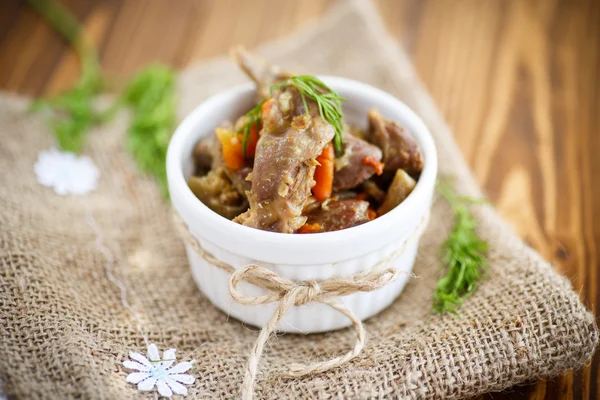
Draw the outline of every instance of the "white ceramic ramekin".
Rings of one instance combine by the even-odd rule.
[[[379,261],[387,257],[413,233],[431,206],[437,170],[437,158],[434,143],[428,129],[417,115],[398,99],[374,87],[344,78],[323,76],[322,80],[349,101],[344,104],[346,121],[365,127],[367,119],[367,111],[374,107],[384,116],[408,128],[419,142],[424,156],[425,167],[415,189],[403,203],[387,214],[363,225],[335,232],[300,235],[267,232],[239,225],[216,214],[197,199],[188,187],[186,181],[192,172],[192,148],[203,135],[211,134],[220,123],[227,120],[233,121],[252,106],[255,98],[254,85],[250,83],[238,86],[210,98],[201,104],[181,123],[170,142],[167,158],[167,173],[171,199],[174,207],[204,249],[237,269],[254,262],[272,269],[278,274],[294,281],[323,280],[370,270]],[[228,275],[199,256],[187,243],[187,253],[194,277],[199,287],[215,306],[234,317],[249,324],[261,327],[268,321],[276,304],[245,306],[234,303],[228,292]],[[299,307],[293,307],[280,324],[279,331],[308,333],[333,330],[349,326],[351,321],[329,307],[318,302]],[[409,278],[409,274],[400,274],[398,279],[384,287],[371,292],[348,295],[338,299],[361,319],[369,318],[389,306],[400,293]],[[419,241],[413,241],[390,265],[402,271],[411,272]],[[243,282],[239,290],[249,294],[265,294],[262,289]]]

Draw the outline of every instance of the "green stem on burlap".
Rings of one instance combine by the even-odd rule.
[[[448,237],[441,246],[443,252],[442,267],[446,268],[446,273],[438,282],[434,297],[433,310],[440,313],[449,312],[457,314],[457,310],[462,304],[464,300],[475,292],[479,282],[487,269],[487,243],[479,237],[476,231],[477,223],[467,206],[471,204],[479,203],[483,201],[460,196],[447,183],[438,183],[437,189],[450,205],[453,211],[454,225]]]
[[[29,109],[33,111],[43,112],[60,148],[67,151],[80,152],[85,142],[85,137],[91,128],[104,122],[111,120],[119,109],[126,107],[132,112],[132,117],[128,130],[128,148],[140,169],[156,178],[164,195],[168,196],[166,176],[166,150],[176,122],[175,73],[169,66],[152,65],[138,72],[124,88],[119,98],[105,109],[100,109],[97,104],[97,97],[107,90],[107,80],[103,77],[96,48],[86,36],[82,26],[72,14],[56,0],[28,0],[29,4],[56,30],[72,45],[81,61],[81,74],[74,86],[59,95],[34,101]]]

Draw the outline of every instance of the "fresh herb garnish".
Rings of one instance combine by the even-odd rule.
[[[139,72],[126,86],[120,98],[105,110],[99,110],[95,105],[97,97],[107,89],[107,81],[102,77],[97,50],[84,34],[83,28],[72,14],[58,2],[54,0],[28,0],[30,5],[55,29],[65,37],[75,49],[81,61],[81,75],[74,87],[53,98],[37,100],[31,106],[31,111],[44,111],[48,116],[50,126],[61,149],[76,152],[80,151],[85,141],[85,134],[94,126],[111,119],[121,107],[128,106],[131,110],[133,115],[128,131],[128,147],[140,169],[156,177],[164,194],[167,195],[166,171],[165,163],[167,146],[176,121],[175,94],[175,72],[166,66],[152,65]]]
[[[454,225],[449,236],[442,245],[443,255],[442,265],[447,267],[447,273],[438,282],[434,297],[433,310],[440,313],[449,312],[457,315],[457,308],[461,306],[464,300],[476,290],[478,282],[487,270],[487,261],[486,257],[487,243],[476,234],[477,222],[466,205],[483,202],[482,201],[460,196],[447,184],[439,183],[437,187],[438,191],[448,202],[452,208],[454,216]]]
[[[333,141],[336,154],[341,155],[343,152],[343,141],[342,137],[343,125],[343,114],[341,102],[347,100],[341,97],[333,90],[320,80],[313,76],[304,75],[300,76],[294,76],[272,85],[270,89],[271,93],[276,90],[292,86],[296,87],[300,94],[307,114],[308,116],[308,108],[307,97],[316,102],[318,107],[321,118],[334,127],[335,133]],[[252,126],[259,124],[261,120],[261,110],[265,100],[264,100],[244,115],[247,119],[243,126],[238,131],[238,133],[243,133],[242,142],[242,147],[245,158],[248,137],[250,136]]]
[[[168,190],[166,172],[166,156],[168,146],[176,120],[175,79],[175,74],[173,70],[167,67],[159,65],[152,65],[147,67],[134,76],[123,93],[122,100],[130,109],[132,113],[132,118],[128,131],[128,147],[133,157],[141,170],[154,176],[158,181],[164,195],[168,198]]]
[[[294,76],[271,86],[271,92],[277,89],[293,86],[297,89],[301,96],[307,115],[308,111],[307,97],[311,99],[317,103],[321,118],[328,123],[334,128],[335,132],[333,141],[336,152],[340,156],[343,152],[342,140],[343,122],[343,114],[341,102],[346,100],[340,96],[319,79],[313,76],[305,75],[300,76]]]
[[[266,100],[263,100],[248,112],[244,115],[246,120],[244,124],[237,132],[242,134],[242,150],[244,158],[246,158],[247,147],[248,139],[251,133],[252,127],[259,125],[262,119],[261,112],[262,112],[262,108]]]
[[[105,86],[102,78],[96,49],[84,34],[83,29],[74,16],[58,2],[50,0],[28,0],[30,5],[55,29],[61,33],[73,46],[81,61],[81,74],[76,84],[70,89],[56,96],[45,99],[38,99],[31,104],[30,110],[44,112],[47,116],[48,123],[53,132],[59,146],[63,150],[78,152],[83,145],[85,134],[90,128],[106,119],[104,112],[98,110],[93,99],[104,90]]]

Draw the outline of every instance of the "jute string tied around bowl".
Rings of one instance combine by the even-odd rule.
[[[257,264],[250,264],[238,269],[218,259],[204,249],[177,213],[173,212],[175,224],[181,236],[204,260],[229,274],[228,291],[233,300],[242,305],[260,305],[274,302],[278,303],[268,323],[262,328],[249,356],[241,389],[241,398],[245,400],[252,399],[259,361],[266,343],[273,332],[292,306],[301,306],[311,302],[319,302],[327,305],[344,315],[350,320],[358,336],[353,349],[342,355],[325,361],[308,364],[290,364],[288,375],[296,377],[324,372],[344,364],[358,355],[365,345],[366,335],[363,323],[352,311],[338,301],[336,297],[362,292],[369,292],[380,288],[395,280],[400,274],[409,273],[387,266],[402,253],[407,246],[420,238],[428,224],[429,212],[425,215],[412,233],[389,255],[374,265],[370,270],[344,277],[340,277],[319,281],[293,281],[279,275],[267,268]],[[259,296],[247,296],[238,291],[237,286],[242,280],[267,290],[267,294]]]

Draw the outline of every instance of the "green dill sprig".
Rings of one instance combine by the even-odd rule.
[[[294,76],[271,86],[271,92],[278,89],[293,86],[297,89],[300,94],[307,114],[308,110],[307,98],[309,98],[317,103],[321,118],[332,126],[335,131],[333,142],[337,154],[341,155],[343,151],[343,142],[342,138],[343,126],[343,117],[342,102],[347,100],[340,96],[319,79],[313,76],[305,75]]]
[[[248,139],[250,135],[252,127],[257,125],[261,123],[262,119],[261,111],[264,104],[266,100],[263,100],[248,112],[245,115],[245,124],[236,132],[242,134],[242,150],[244,158],[246,158],[246,155]]]
[[[153,175],[158,181],[164,195],[168,198],[168,191],[166,173],[166,156],[168,145],[176,120],[175,81],[175,72],[170,68],[159,65],[151,65],[135,75],[123,93],[121,101],[129,107],[132,113],[132,119],[128,131],[128,147],[133,157],[142,171]]]
[[[80,24],[72,14],[58,2],[51,0],[28,0],[29,4],[55,29],[73,46],[81,61],[81,74],[76,84],[70,89],[54,97],[34,101],[30,107],[30,111],[45,113],[51,130],[52,130],[60,148],[67,151],[78,152],[83,145],[85,134],[90,128],[106,119],[104,112],[97,109],[93,99],[105,89],[104,81],[102,77],[96,49],[84,34]]]
[[[454,218],[454,224],[449,236],[442,245],[443,256],[442,265],[447,268],[446,274],[438,281],[436,290],[434,295],[433,310],[440,313],[449,312],[457,315],[457,309],[462,305],[463,301],[475,291],[478,283],[487,270],[487,261],[486,257],[487,243],[476,234],[477,223],[467,206],[481,201],[458,195],[449,185],[440,183],[437,187],[438,191],[448,202],[453,210]]]
[[[132,112],[132,120],[128,129],[128,148],[140,169],[155,176],[161,187],[163,194],[168,195],[165,164],[166,152],[176,119],[175,96],[175,72],[167,67],[155,65],[146,68],[133,77],[118,100],[104,110],[96,109],[95,100],[108,86],[102,76],[96,49],[86,38],[82,27],[74,16],[56,0],[28,0],[30,5],[55,29],[65,37],[75,49],[81,61],[81,75],[74,87],[55,97],[35,101],[30,108],[33,111],[42,111],[48,114],[50,126],[61,149],[76,152],[82,148],[86,133],[94,126],[111,119],[124,106],[128,106]]]
[[[343,141],[342,137],[343,127],[343,112],[341,103],[347,99],[341,97],[324,83],[314,76],[303,75],[301,76],[294,76],[272,85],[270,89],[271,93],[278,89],[294,86],[300,93],[306,113],[308,114],[308,106],[307,97],[316,102],[318,107],[321,118],[332,126],[335,131],[333,142],[337,154],[341,155],[343,151]],[[243,126],[238,131],[238,133],[243,133],[242,142],[242,148],[245,158],[247,144],[247,140],[250,134],[252,126],[262,122],[261,110],[265,100],[264,100],[244,115],[247,119]]]

